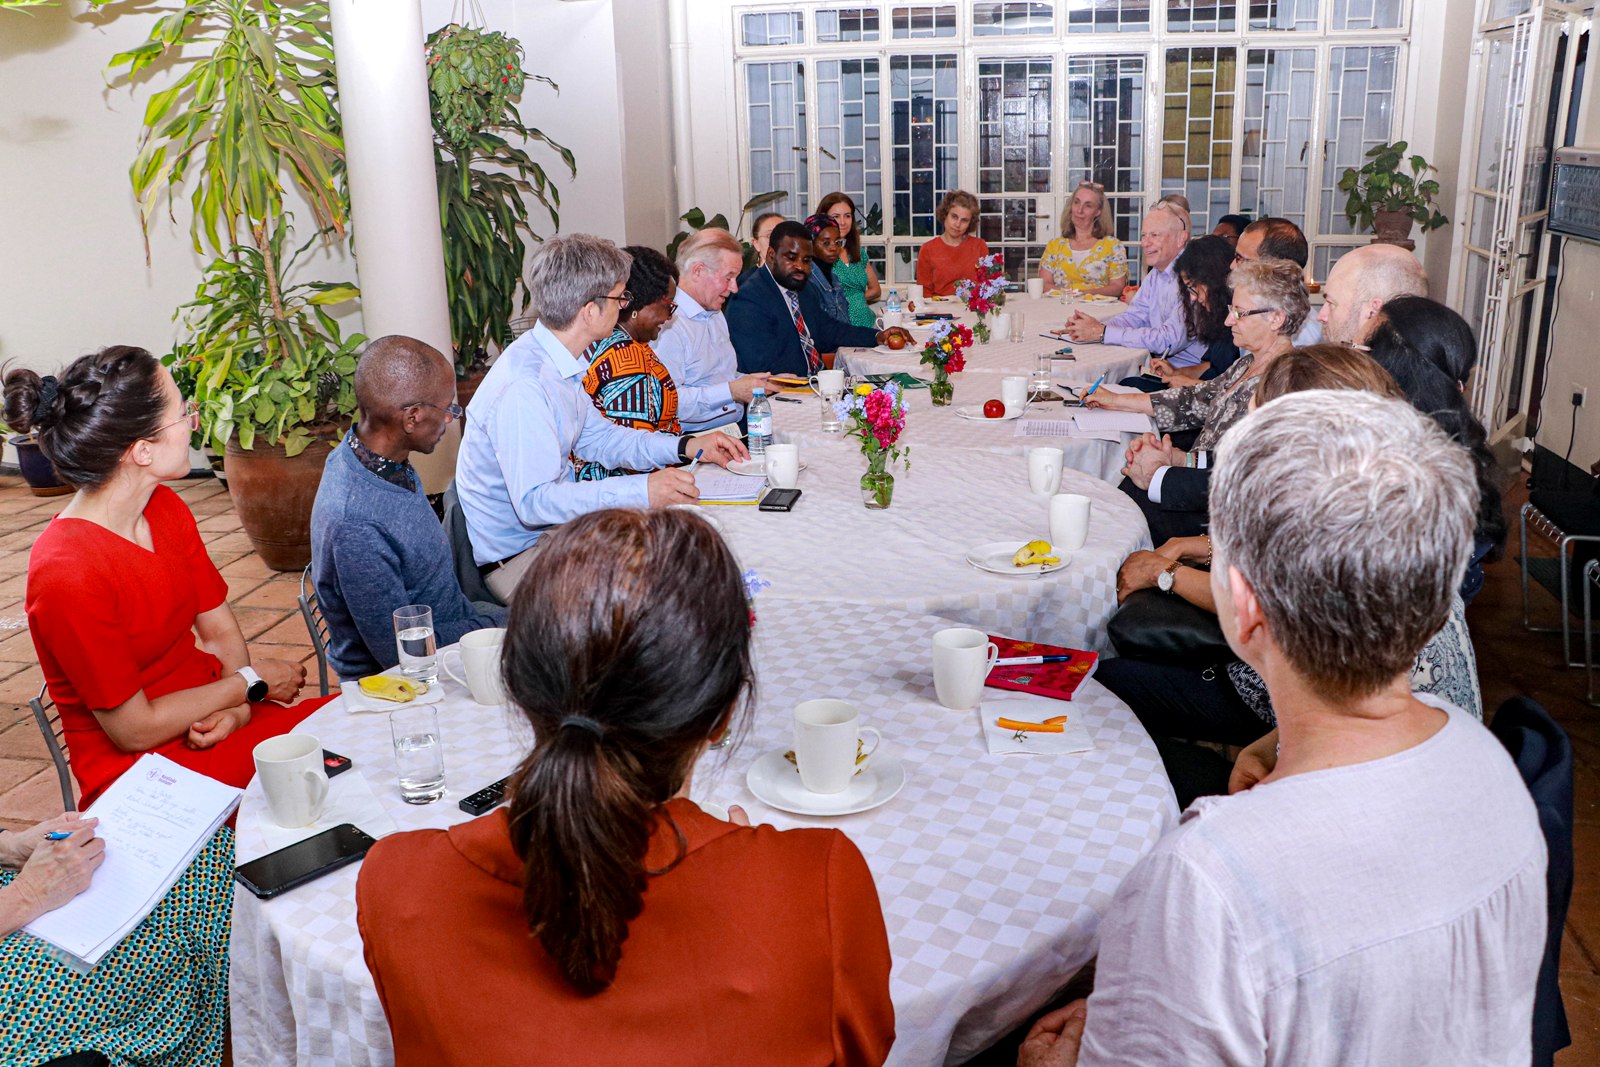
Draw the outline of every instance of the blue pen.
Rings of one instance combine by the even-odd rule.
[[[71,831],[52,831],[45,834],[45,839],[51,841],[59,841],[68,839],[71,835]]]
[[[687,468],[688,472],[692,475],[701,459],[703,453],[703,449],[699,449],[696,453],[692,461]]]
[[[1087,400],[1100,386],[1103,383],[1105,375],[1101,375],[1091,386],[1088,390],[1081,395],[1080,400],[1080,405],[1085,404]]]

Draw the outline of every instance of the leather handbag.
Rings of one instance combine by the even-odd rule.
[[[1202,668],[1237,658],[1227,644],[1216,615],[1172,594],[1153,589],[1142,589],[1131,594],[1107,624],[1109,640],[1119,656]]]

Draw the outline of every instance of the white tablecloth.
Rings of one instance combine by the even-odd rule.
[[[1127,708],[1094,682],[1085,685],[1067,712],[1090,730],[1095,750],[1072,756],[988,756],[976,712],[953,713],[935,704],[928,641],[947,621],[892,606],[764,595],[757,603],[758,702],[748,735],[732,750],[708,753],[695,774],[694,798],[744,806],[757,823],[838,826],[862,849],[875,878],[890,938],[897,1035],[891,1063],[928,1065],[964,1060],[1025,1019],[1095,952],[1099,921],[1123,876],[1176,820],[1176,805],[1153,746]],[[354,866],[264,903],[238,890],[233,927],[231,974],[234,1062],[242,1067],[271,1064],[391,1064],[392,1045],[355,928]],[[908,774],[905,790],[879,809],[823,821],[787,815],[755,800],[744,784],[745,771],[762,753],[791,746],[791,708],[802,699],[825,696],[851,700],[883,735],[883,752],[902,761]],[[511,723],[505,710],[474,705],[460,688],[446,681],[447,699],[439,706],[449,793],[436,804],[416,808],[400,801],[385,716],[349,714],[336,699],[299,728],[352,758],[401,829],[444,827],[465,819],[455,801],[509,771],[528,746],[524,725]],[[254,782],[246,792],[237,825],[240,861],[260,851],[264,800]]]
[[[1018,421],[971,421],[956,414],[957,408],[981,406],[985,400],[1000,398],[1003,373],[969,370],[952,376],[954,399],[950,406],[934,407],[929,389],[907,390],[908,422],[903,440],[918,453],[923,447],[978,450],[1008,456],[1023,456],[1032,446],[1062,447],[1065,467],[1115,483],[1120,480],[1127,442],[1135,435],[1124,433],[1118,441],[1050,436],[1017,436]],[[824,433],[821,428],[821,401],[813,392],[789,391],[779,395],[801,401],[776,400],[772,403],[776,439],[799,444],[804,449],[837,447],[844,435]],[[1027,420],[1064,421],[1079,407],[1053,401],[1033,404],[1026,413]],[[1071,364],[1061,363],[1056,381],[1069,384],[1081,380]],[[931,381],[931,368],[921,366],[915,375]],[[854,438],[848,440],[848,448],[857,448]]]

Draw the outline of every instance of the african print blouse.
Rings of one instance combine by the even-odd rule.
[[[1079,289],[1096,289],[1118,279],[1125,280],[1129,277],[1125,247],[1114,238],[1109,236],[1099,239],[1089,250],[1073,251],[1066,236],[1049,241],[1039,264],[1040,268],[1050,270],[1056,286]]]
[[[1239,358],[1221,375],[1192,387],[1167,389],[1151,394],[1152,415],[1157,431],[1162,433],[1199,427],[1201,432],[1192,446],[1193,451],[1213,449],[1228,429],[1246,415],[1260,376],[1249,377],[1254,360],[1253,353],[1242,351]]]
[[[592,345],[585,355],[591,363],[581,382],[597,408],[606,418],[621,425],[643,430],[679,434],[681,427],[678,417],[678,390],[669,371],[647,343],[634,340],[620,325],[606,338]],[[643,472],[606,468],[603,464],[573,456],[576,480],[597,480],[615,475]]]

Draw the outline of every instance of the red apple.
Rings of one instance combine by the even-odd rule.
[[[905,339],[903,335],[898,333],[893,333],[887,338],[886,342],[887,346],[893,350],[902,350],[905,346]]]
[[[1003,417],[1005,413],[1005,407],[1001,400],[995,399],[989,399],[983,406],[983,413],[985,417],[993,419]]]

